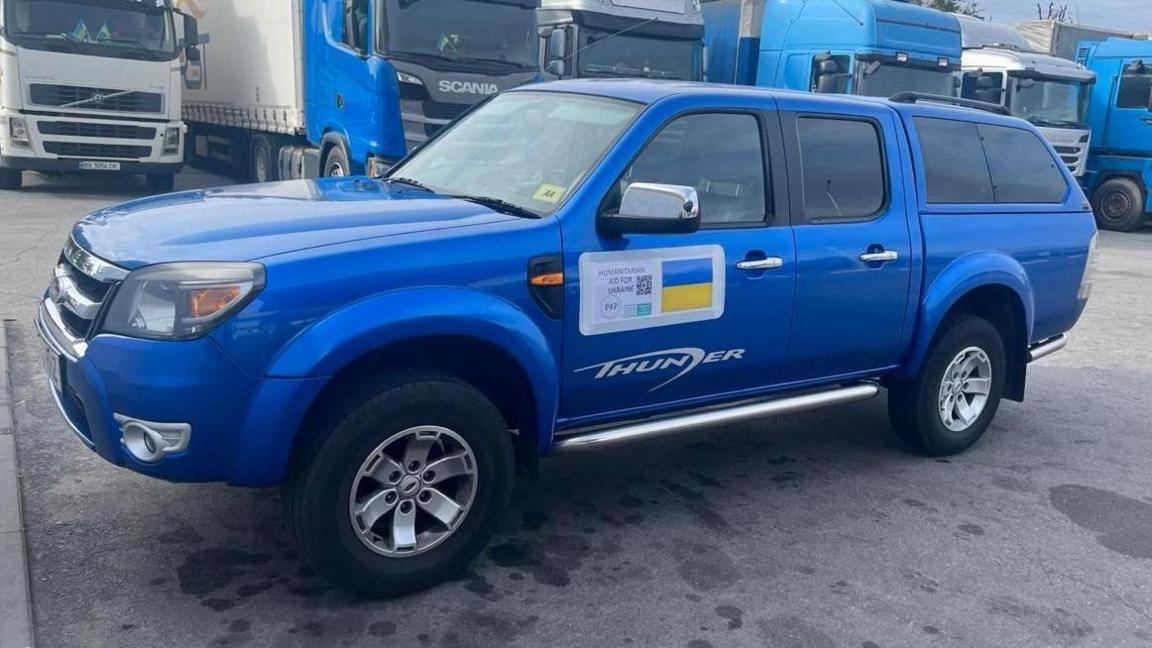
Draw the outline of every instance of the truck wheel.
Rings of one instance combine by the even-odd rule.
[[[252,141],[250,157],[251,163],[250,175],[252,180],[257,183],[273,182],[279,179],[279,147],[274,145],[270,138],[262,135],[256,135]]]
[[[0,169],[0,190],[19,190],[22,186],[23,172],[19,169]]]
[[[343,407],[332,408],[329,425],[319,431],[321,442],[293,467],[283,493],[287,521],[305,557],[317,572],[338,585],[370,598],[390,597],[430,587],[460,572],[481,551],[498,527],[512,494],[514,474],[513,449],[509,432],[497,408],[477,389],[448,375],[426,371],[409,371],[388,376]]]
[[[152,193],[159,194],[169,193],[173,191],[175,186],[175,174],[147,174],[146,179],[147,187]]]
[[[1102,229],[1125,232],[1130,232],[1141,228],[1147,219],[1143,189],[1134,181],[1127,178],[1113,178],[1101,184],[1094,193],[1092,200],[1097,222]]]
[[[341,145],[334,145],[327,153],[323,167],[322,177],[344,177],[351,175],[350,164],[346,153]]]
[[[889,412],[894,428],[901,439],[915,451],[930,456],[945,456],[959,453],[969,448],[983,436],[993,420],[1002,398],[1006,372],[1006,356],[1003,339],[996,327],[985,319],[970,315],[961,315],[953,320],[933,343],[919,376],[912,380],[891,385],[889,392]]]

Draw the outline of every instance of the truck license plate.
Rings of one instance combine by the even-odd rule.
[[[51,388],[58,393],[62,391],[62,360],[60,354],[48,346],[45,346],[41,357],[44,370],[48,378]]]
[[[79,164],[79,169],[85,171],[117,171],[121,170],[121,162],[103,161],[81,161]]]

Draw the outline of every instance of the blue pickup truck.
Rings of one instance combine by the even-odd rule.
[[[771,415],[873,398],[886,388],[894,428],[911,449],[934,457],[964,451],[986,432],[1003,398],[1022,401],[1028,364],[1062,348],[1089,297],[1097,234],[1085,196],[1049,144],[1024,120],[921,101],[811,95],[744,87],[644,81],[564,81],[503,93],[459,121],[381,179],[347,178],[195,191],[145,199],[95,212],[74,227],[38,313],[51,391],[71,427],[87,446],[115,465],[171,481],[224,481],[237,486],[282,486],[286,516],[307,559],[330,580],[369,596],[388,596],[428,586],[462,569],[488,542],[509,502],[515,473],[537,471],[539,457]]]

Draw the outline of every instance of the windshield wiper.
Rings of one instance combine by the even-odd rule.
[[[386,181],[398,183],[406,185],[431,193],[435,193],[434,190],[415,180],[402,177],[388,177],[383,179]]]
[[[526,208],[498,198],[483,196],[461,195],[450,195],[449,197],[470,202],[484,206],[499,212],[530,219],[538,219],[542,217],[539,214]]]

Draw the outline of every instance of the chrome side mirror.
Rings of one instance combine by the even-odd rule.
[[[696,232],[700,226],[699,196],[696,189],[688,186],[638,182],[628,186],[624,193],[618,213],[602,214],[598,224],[601,233],[612,235],[635,234],[682,234]]]

